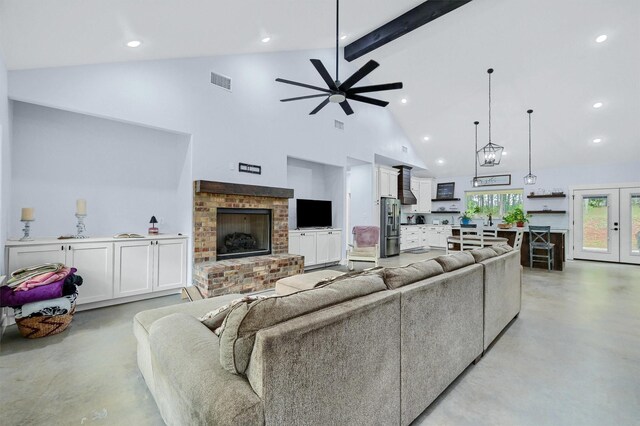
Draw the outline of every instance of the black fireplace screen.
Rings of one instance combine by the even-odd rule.
[[[216,229],[217,237],[217,260],[241,257],[263,255],[271,253],[271,210],[267,209],[239,209],[217,208],[217,215]]]

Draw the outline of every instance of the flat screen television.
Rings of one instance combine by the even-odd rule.
[[[331,201],[302,199],[296,199],[297,225],[296,223],[297,228],[326,227],[332,227],[332,210]]]

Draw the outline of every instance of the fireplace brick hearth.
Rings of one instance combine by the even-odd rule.
[[[195,181],[194,186],[193,211],[193,240],[194,248],[193,259],[194,265],[193,280],[205,298],[233,292],[240,292],[244,293],[273,287],[277,279],[303,272],[303,257],[288,254],[288,199],[293,197],[293,190],[287,189],[204,181]],[[272,224],[271,229],[271,255],[217,261],[217,208],[242,209],[271,209]]]

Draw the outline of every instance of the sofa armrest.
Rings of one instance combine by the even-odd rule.
[[[254,390],[263,399],[266,424],[326,424],[328,418],[335,424],[398,424],[400,415],[400,295],[394,292],[383,291],[314,312],[257,332],[248,372],[248,378]]]
[[[167,316],[154,322],[150,329],[149,335],[152,367],[155,386],[155,399],[165,423],[172,425],[264,424],[262,402],[252,389],[246,378],[228,372],[219,364],[219,353],[218,338],[196,318],[186,314],[179,313]]]

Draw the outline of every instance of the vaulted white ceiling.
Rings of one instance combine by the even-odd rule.
[[[355,61],[359,65],[372,58],[382,64],[370,77],[371,83],[404,81],[405,89],[379,96],[391,102],[390,109],[435,176],[467,175],[473,173],[473,121],[480,121],[479,146],[487,143],[487,68],[494,67],[492,134],[494,142],[504,145],[507,153],[502,166],[481,172],[519,171],[527,167],[527,109],[533,108],[533,165],[534,169],[576,164],[619,163],[640,159],[640,136],[636,122],[640,114],[640,0],[476,0]],[[0,38],[8,68],[15,69],[148,59],[322,48],[331,48],[334,36],[335,4],[333,0],[212,1],[146,0],[0,0]],[[352,41],[417,5],[422,1],[345,0],[341,1],[341,31],[349,36],[342,44]],[[123,45],[134,38],[144,42],[137,50]],[[609,37],[604,43],[595,43],[595,38],[604,33]],[[591,107],[596,101],[604,104],[599,110]],[[269,44],[260,40],[271,36]]]

